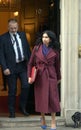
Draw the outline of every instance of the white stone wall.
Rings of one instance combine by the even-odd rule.
[[[79,11],[80,4],[79,4],[81,0],[60,0],[61,19],[61,32],[60,39],[62,52],[61,50],[61,72],[62,76],[61,85],[61,102],[62,116],[64,116],[66,120],[66,123],[67,125],[72,123],[71,116],[75,111],[80,111],[81,109],[81,85],[81,78],[80,80],[81,72],[80,74],[81,70],[81,59],[80,61],[78,57],[78,53],[79,37],[80,29],[79,25],[81,24],[80,19],[80,9]]]

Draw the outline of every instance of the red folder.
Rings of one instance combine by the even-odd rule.
[[[34,82],[36,78],[37,70],[35,66],[33,66],[31,72],[31,76],[32,82]]]

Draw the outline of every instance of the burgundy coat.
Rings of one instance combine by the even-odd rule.
[[[38,70],[37,73],[37,75],[34,86],[35,98],[35,110],[38,112],[48,113],[55,112],[59,112],[60,110],[59,96],[58,93],[57,80],[60,80],[61,76],[60,75],[60,68],[59,57],[59,53],[56,51],[55,51],[51,48],[46,57],[43,55],[42,50],[42,44],[37,51],[36,49],[36,45],[34,48],[32,52],[30,60],[28,66],[28,77],[30,77],[31,69],[35,62],[36,62],[36,66]]]

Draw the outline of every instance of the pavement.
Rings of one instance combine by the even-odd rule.
[[[0,130],[41,130],[43,129],[39,126],[41,125],[40,120],[40,116],[31,116],[27,117],[20,117],[12,118],[4,117],[0,117]],[[65,119],[62,117],[58,117],[56,118],[57,126],[56,130],[81,130],[81,126],[80,128],[74,128],[72,124],[72,126],[66,126],[65,123]],[[50,116],[46,116],[47,129],[44,130],[50,130],[50,125],[51,117]]]
[[[15,128],[17,127],[13,128],[0,128],[0,130],[15,130],[13,129],[18,130],[42,130],[41,127],[35,127],[37,126],[33,127],[32,126],[30,127],[21,127]],[[74,128],[70,127],[60,126],[61,127],[57,127],[56,130],[81,130],[81,128]],[[45,130],[50,130],[50,127],[49,127]]]

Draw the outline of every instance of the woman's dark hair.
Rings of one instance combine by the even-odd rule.
[[[46,33],[51,40],[50,45],[49,43],[49,47],[50,47],[56,50],[60,50],[60,44],[57,40],[55,33],[49,30],[47,30],[43,32],[42,35],[45,33]],[[42,44],[42,36],[40,37],[38,38],[36,42],[36,45]]]

